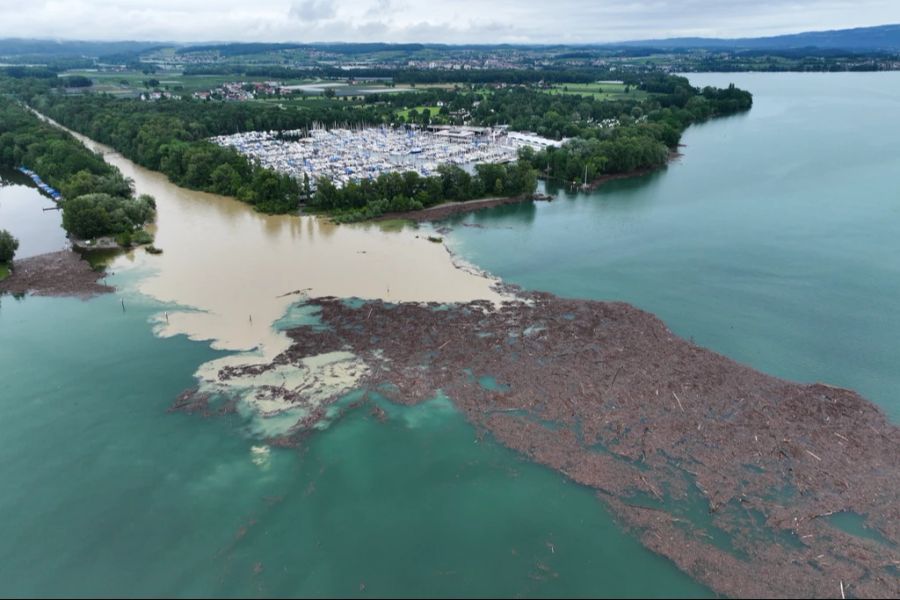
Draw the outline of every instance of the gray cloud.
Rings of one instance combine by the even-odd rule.
[[[331,0],[303,0],[292,5],[289,12],[290,16],[309,22],[316,22],[333,18],[336,14],[336,4]]]
[[[590,43],[679,36],[742,37],[900,22],[900,0],[553,0],[446,0],[430,3],[401,0],[220,0],[201,0],[0,0],[0,37],[29,37],[82,39],[133,39],[186,41],[230,40],[239,41],[371,41],[471,43]]]
[[[377,0],[365,11],[364,16],[371,18],[383,18],[392,14],[404,6],[403,4],[396,2],[396,0]]]

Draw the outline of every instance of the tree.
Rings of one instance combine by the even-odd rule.
[[[60,191],[64,197],[72,198],[91,193],[104,193],[114,196],[129,197],[133,194],[132,182],[121,175],[118,171],[105,175],[95,175],[86,170],[81,170],[66,180],[60,187]]]
[[[323,93],[324,97],[328,98],[330,99],[335,97],[336,96],[336,92],[335,91],[332,87],[329,87],[325,89]]]
[[[86,239],[131,232],[152,219],[155,213],[155,203],[150,196],[143,195],[136,200],[113,197],[108,194],[96,193],[65,200],[63,207],[63,226],[69,233],[78,238]]]
[[[9,231],[5,230],[0,230],[0,263],[10,263],[13,259],[16,251],[19,245],[19,242]]]
[[[82,76],[77,75],[73,76],[69,76],[64,78],[64,82],[66,86],[71,88],[84,87],[90,87],[93,85],[93,81],[89,78]]]
[[[218,166],[213,170],[210,176],[213,191],[218,194],[232,196],[237,193],[242,184],[241,177],[231,165],[226,163]]]

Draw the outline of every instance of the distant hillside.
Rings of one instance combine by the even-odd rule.
[[[534,44],[466,44],[460,45],[433,43],[355,43],[333,42],[255,43],[209,42],[188,44],[145,41],[117,41],[113,42],[0,38],[0,56],[14,62],[26,61],[43,62],[51,58],[82,61],[100,58],[115,62],[127,63],[152,50],[164,47],[174,47],[178,55],[214,53],[224,59],[246,56],[272,54],[295,49],[306,49],[351,57],[389,53],[417,58],[425,58],[463,52],[523,51],[540,53],[559,54],[556,58],[587,59],[610,54],[632,57],[663,51],[686,53],[698,49],[716,49],[749,55],[767,53],[791,57],[814,56],[826,57],[861,53],[870,54],[900,52],[900,24],[829,31],[822,31],[756,38],[680,38],[641,40],[606,44],[601,43],[552,45]]]
[[[114,54],[142,52],[159,46],[159,42],[143,42],[131,41],[109,42],[27,39],[7,38],[0,40],[0,56],[59,56],[82,57],[96,57]]]
[[[769,37],[728,39],[722,38],[676,38],[656,40],[644,40],[613,44],[613,46],[630,47],[649,47],[663,49],[697,49],[754,50],[780,50],[810,48],[866,52],[889,51],[900,51],[900,24],[827,31],[809,32]]]

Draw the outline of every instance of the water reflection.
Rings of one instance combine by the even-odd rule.
[[[14,170],[0,169],[0,229],[7,229],[18,239],[20,244],[15,258],[21,259],[66,248],[69,244],[61,225],[61,213],[56,209],[56,205],[49,196],[42,194],[29,178]]]

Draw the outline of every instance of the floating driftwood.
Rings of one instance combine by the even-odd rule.
[[[834,596],[838,578],[848,597],[899,597],[900,581],[885,565],[900,565],[900,432],[877,407],[853,392],[818,384],[797,384],[768,376],[675,336],[658,318],[626,304],[563,299],[547,294],[519,294],[523,301],[508,302],[499,308],[486,301],[450,306],[376,302],[353,306],[334,298],[312,300],[326,328],[299,327],[288,332],[293,345],[269,366],[251,366],[254,374],[328,352],[350,350],[368,366],[360,387],[375,389],[395,402],[414,405],[442,390],[478,429],[526,456],[592,488],[644,544],[719,593],[732,597]],[[819,516],[841,512],[865,515],[866,526],[878,531],[884,542],[851,535]],[[276,445],[298,444],[336,398],[322,402],[290,435],[269,440]],[[486,375],[509,384],[501,395],[479,384],[477,377]],[[710,538],[710,527],[728,536],[729,545]],[[220,372],[223,379],[243,375],[240,368]],[[696,505],[707,508],[701,522],[696,516]]]

